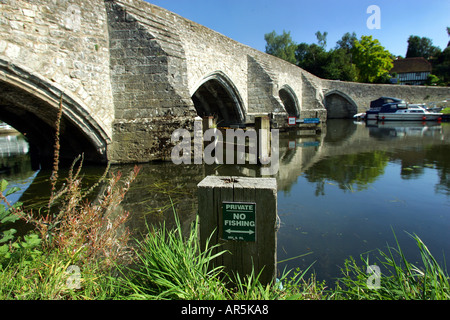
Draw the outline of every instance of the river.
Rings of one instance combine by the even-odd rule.
[[[361,254],[396,245],[395,235],[410,262],[419,263],[420,256],[415,243],[407,233],[416,234],[423,240],[437,260],[443,263],[450,253],[450,123],[355,123],[350,120],[329,120],[321,135],[306,135],[297,130],[280,134],[280,167],[276,176],[278,187],[278,213],[281,223],[277,236],[277,255],[280,273],[283,269],[304,269],[311,265],[319,280],[325,280],[329,283],[339,276],[345,260],[351,256],[357,258]],[[249,165],[176,165],[170,162],[142,164],[141,172],[121,205],[132,214],[128,225],[137,234],[146,231],[146,222],[156,224],[165,220],[168,226],[173,225],[173,210],[177,212],[185,228],[195,219],[197,210],[196,185],[207,175],[259,176],[260,167]],[[26,208],[34,208],[44,204],[48,196],[50,171],[44,170],[33,170],[26,141],[21,135],[0,135],[0,178],[6,179],[23,190],[10,201],[21,200]],[[102,175],[104,166],[84,166],[84,183],[88,186]],[[112,170],[126,172],[132,169],[131,165],[112,166]]]

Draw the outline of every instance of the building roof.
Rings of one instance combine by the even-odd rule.
[[[425,58],[421,57],[415,57],[413,58],[407,58],[395,60],[393,61],[394,65],[394,66],[390,71],[390,73],[401,73],[422,72],[431,72],[432,70],[432,66],[430,62],[428,62]]]

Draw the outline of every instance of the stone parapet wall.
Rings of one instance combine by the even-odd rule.
[[[325,97],[328,94],[338,92],[344,94],[348,100],[352,100],[357,107],[357,112],[364,112],[370,108],[370,102],[382,96],[393,97],[402,99],[410,103],[424,103],[437,102],[450,99],[450,87],[422,86],[414,86],[383,84],[369,84],[327,80],[321,80]]]

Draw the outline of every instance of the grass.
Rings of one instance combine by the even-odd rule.
[[[371,274],[367,268],[372,265],[367,255],[360,255],[360,263],[351,257],[345,261],[345,266],[342,270],[342,276],[338,279],[334,288],[327,288],[324,282],[318,282],[314,274],[308,275],[309,269],[285,271],[274,285],[264,285],[259,282],[257,274],[253,273],[243,277],[239,275],[225,275],[221,267],[210,270],[209,264],[215,256],[212,254],[214,247],[209,247],[203,252],[199,252],[198,235],[198,220],[191,227],[190,235],[186,238],[181,235],[179,222],[174,230],[168,232],[163,228],[154,229],[139,243],[137,267],[122,269],[121,288],[124,294],[120,299],[171,299],[194,300],[450,300],[450,278],[445,268],[441,267],[420,238],[416,235],[410,235],[416,243],[422,259],[422,267],[409,263],[396,239],[396,247],[388,246],[386,250],[377,250],[378,256],[377,262],[383,271],[379,276],[380,286],[372,289],[369,285]],[[223,250],[216,255],[224,254]]]
[[[396,246],[377,251],[378,257],[375,262],[366,255],[361,255],[359,262],[351,257],[345,261],[341,277],[337,280],[335,288],[327,288],[323,282],[319,282],[309,269],[284,271],[276,283],[265,285],[259,281],[259,274],[253,272],[249,275],[227,275],[221,267],[214,267],[210,264],[218,255],[225,254],[219,247],[208,245],[204,251],[200,251],[199,236],[199,220],[194,221],[185,237],[175,212],[175,227],[169,230],[164,224],[157,226],[148,226],[148,232],[137,240],[125,229],[128,213],[119,210],[120,204],[139,170],[135,168],[128,175],[114,174],[104,175],[105,185],[97,200],[92,202],[85,200],[89,192],[83,190],[78,168],[70,173],[58,192],[55,186],[51,205],[46,205],[38,215],[28,212],[23,212],[19,204],[10,205],[4,195],[15,193],[16,189],[7,190],[7,182],[1,181],[0,196],[3,202],[0,206],[0,300],[13,299],[28,300],[108,300],[112,299],[129,300],[450,300],[450,281],[446,268],[441,267],[418,235],[410,235],[417,246],[422,258],[422,266],[414,265],[407,260],[396,237]],[[22,219],[34,225],[35,231],[22,237],[15,237],[14,229],[7,226],[18,219]],[[368,284],[372,275],[367,268],[375,264],[384,269],[379,278],[379,287],[372,290]]]
[[[448,107],[444,108],[441,112],[441,113],[446,114],[450,114],[450,107]]]
[[[369,264],[369,260],[368,256],[361,256],[361,264],[358,264],[355,259],[351,258],[346,260],[343,270],[343,277],[339,279],[334,297],[337,299],[354,300],[450,300],[450,279],[446,268],[441,267],[420,238],[416,235],[409,235],[416,243],[422,259],[422,266],[417,266],[409,262],[406,258],[396,238],[396,247],[388,247],[387,252],[379,250],[379,266],[386,270],[380,278],[380,284],[378,289],[369,289],[367,284],[368,278],[367,272]]]
[[[149,233],[141,240],[137,242],[137,256],[135,268],[121,268],[122,276],[119,281],[122,288],[126,288],[127,296],[122,297],[129,299],[181,299],[185,300],[216,299],[223,296],[226,289],[220,278],[222,267],[209,269],[210,261],[222,253],[213,254],[214,245],[200,253],[198,238],[198,221],[191,229],[186,239],[182,235],[179,222],[176,218],[177,228],[172,230],[167,230],[163,224],[160,228],[149,227]]]
[[[0,269],[0,300],[102,300],[109,299],[117,294],[112,292],[116,289],[108,278],[104,278],[105,272],[101,267],[91,264],[86,264],[82,265],[80,274],[72,273],[67,272],[70,266],[73,266],[74,261],[70,260],[64,253],[54,251],[53,253],[45,252],[35,256],[30,260],[27,254],[22,255],[19,260],[6,265]],[[75,276],[75,280],[79,280],[80,286],[73,286],[70,278]]]
[[[5,197],[19,190],[15,189],[7,190],[8,182],[0,182],[0,300],[18,299],[23,300],[140,300],[144,299],[199,300],[399,300],[407,299],[428,300],[450,300],[449,276],[446,269],[440,266],[420,238],[416,235],[411,235],[420,252],[423,266],[419,267],[408,262],[397,240],[397,247],[387,247],[387,252],[379,250],[378,264],[384,268],[379,278],[380,287],[372,290],[368,285],[371,275],[367,270],[371,264],[368,256],[360,255],[360,263],[351,257],[345,261],[345,266],[335,288],[327,288],[323,282],[318,282],[314,274],[308,275],[309,269],[284,271],[276,283],[265,285],[259,281],[259,274],[253,272],[249,275],[227,275],[221,267],[213,267],[210,262],[219,255],[226,253],[220,247],[207,245],[205,250],[200,250],[199,239],[199,220],[193,222],[187,236],[183,235],[175,212],[176,227],[170,230],[163,224],[157,227],[148,225],[148,233],[138,240],[134,239],[125,226],[129,214],[120,209],[120,204],[139,172],[137,166],[128,175],[105,173],[99,182],[104,184],[103,192],[93,201],[88,201],[88,195],[94,189],[83,190],[81,176],[82,158],[76,159],[64,183],[58,187],[58,162],[59,140],[56,140],[54,169],[51,180],[51,198],[38,212],[24,212],[19,203],[11,205]],[[16,237],[13,224],[18,218],[34,225],[34,231],[22,237]],[[80,165],[75,169],[78,160]]]
[[[7,190],[7,182],[1,181],[0,198],[4,201],[0,206],[0,300],[13,299],[28,300],[108,300],[112,299],[129,300],[450,300],[450,281],[446,268],[441,267],[418,235],[410,235],[415,242],[422,258],[422,266],[414,265],[407,260],[396,237],[396,246],[377,251],[378,256],[376,262],[367,255],[361,255],[359,262],[351,257],[347,259],[334,289],[326,287],[324,282],[319,282],[309,269],[284,271],[276,283],[265,285],[259,281],[259,274],[253,272],[249,275],[226,275],[222,267],[214,267],[210,264],[218,255],[225,254],[219,247],[208,245],[204,251],[200,251],[199,236],[199,220],[194,221],[185,237],[175,212],[175,227],[169,230],[164,224],[157,226],[148,226],[148,232],[137,240],[125,229],[128,213],[119,210],[120,204],[139,170],[135,168],[129,175],[116,174],[104,175],[106,185],[96,201],[92,202],[85,200],[88,193],[83,190],[79,170],[70,173],[64,184],[55,192],[50,206],[46,205],[38,215],[21,211],[20,204],[9,204],[4,194],[13,194],[17,189]],[[15,237],[15,231],[7,226],[19,218],[33,224],[35,231],[22,237]],[[372,290],[368,284],[372,275],[367,268],[375,264],[384,269],[379,278],[379,287]]]
[[[118,261],[105,265],[103,259],[92,259],[83,253],[83,247],[79,247],[75,253],[59,248],[40,245],[29,248],[21,247],[19,254],[0,261],[0,299],[41,300],[108,300],[112,299],[129,300],[450,300],[449,276],[446,270],[440,266],[421,239],[416,234],[410,237],[415,241],[422,258],[422,267],[409,263],[396,239],[396,247],[387,247],[386,251],[378,250],[378,259],[375,264],[383,268],[378,289],[370,289],[367,283],[371,274],[367,272],[367,267],[374,264],[367,255],[361,255],[359,262],[351,257],[345,261],[345,265],[342,269],[342,277],[337,280],[335,288],[327,288],[324,283],[317,282],[314,274],[309,275],[309,269],[285,271],[274,285],[263,285],[259,280],[259,275],[254,273],[246,276],[236,275],[231,276],[224,273],[222,267],[212,267],[211,262],[217,255],[226,254],[215,246],[208,246],[201,252],[198,239],[199,221],[194,221],[187,236],[183,236],[179,221],[175,218],[176,224],[174,229],[168,230],[163,223],[160,227],[148,226],[148,233],[135,243],[132,263],[124,264]],[[79,273],[69,273],[70,266],[79,266]],[[71,285],[75,281],[78,285]]]
[[[138,242],[136,266],[121,269],[122,277],[118,280],[120,289],[124,292],[120,299],[142,299],[146,300],[159,299],[192,300],[270,300],[283,299],[287,297],[310,298],[320,296],[320,291],[324,289],[312,281],[303,280],[307,270],[301,273],[297,272],[291,278],[289,272],[284,272],[280,280],[284,285],[263,285],[259,280],[259,274],[252,273],[243,277],[239,275],[228,275],[223,272],[223,267],[212,267],[211,263],[217,256],[227,253],[223,250],[213,254],[218,245],[212,246],[207,243],[205,251],[200,251],[198,218],[193,224],[187,237],[183,237],[179,221],[175,218],[176,228],[168,231],[163,225],[157,228],[149,228],[149,232],[145,238]]]
[[[0,299],[34,300],[39,299],[51,300],[60,299],[108,299],[117,295],[110,290],[116,289],[111,280],[117,271],[115,267],[118,264],[125,266],[132,261],[133,249],[130,245],[130,235],[125,225],[129,214],[117,209],[128,189],[138,172],[137,167],[124,179],[121,174],[110,175],[103,192],[94,203],[86,200],[88,193],[83,190],[79,170],[75,174],[71,173],[59,190],[50,199],[52,205],[47,205],[38,212],[24,212],[18,204],[10,205],[3,193],[8,183],[2,182],[0,192],[2,218],[0,225]],[[34,226],[34,231],[21,237],[14,237],[15,233],[12,223],[20,219]]]

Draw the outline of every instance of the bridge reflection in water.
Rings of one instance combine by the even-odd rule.
[[[281,227],[278,233],[278,261],[309,253],[306,257],[280,263],[280,268],[305,268],[315,261],[314,268],[319,279],[329,280],[339,275],[339,268],[350,255],[357,256],[361,253],[385,247],[387,242],[393,244],[393,228],[407,255],[417,258],[415,246],[402,231],[417,233],[425,242],[433,253],[450,252],[448,233],[450,226],[449,202],[450,196],[450,182],[447,176],[450,168],[450,125],[446,123],[355,123],[350,120],[329,120],[321,135],[306,135],[299,131],[284,132],[280,136],[280,167],[276,176],[278,184],[278,211],[281,221]],[[206,175],[260,176],[260,166],[254,165],[175,165],[168,161],[142,165],[140,174],[122,204],[122,208],[131,212],[130,228],[138,232],[145,232],[145,222],[155,223],[166,221],[168,226],[173,225],[173,209],[178,213],[185,229],[194,219],[197,213],[196,186]],[[42,170],[37,173],[23,168],[23,173],[34,179],[20,199],[29,207],[41,202],[47,197],[49,170]],[[103,172],[103,166],[85,166],[84,171],[86,184],[93,183]],[[128,171],[133,167],[129,165],[112,166],[112,170]],[[1,173],[1,178],[16,179],[16,176]],[[25,156],[22,161],[29,164]]]

